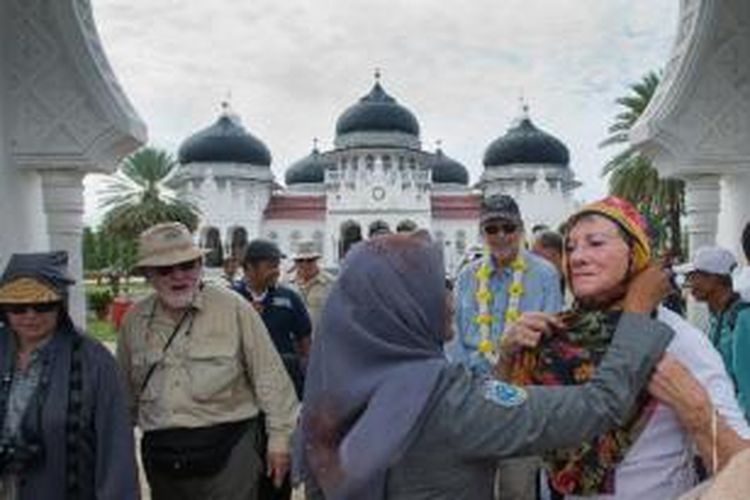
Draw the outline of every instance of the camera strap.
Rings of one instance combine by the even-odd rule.
[[[191,330],[194,317],[193,309],[190,305],[176,325],[167,340],[162,349],[162,354],[161,358],[150,365],[142,382],[140,388],[138,395],[138,400],[147,387],[155,371],[163,362],[170,347],[178,334],[183,330],[183,326],[187,323],[187,327],[185,329],[185,335],[187,336]],[[154,309],[149,320],[149,328],[153,321],[156,305],[154,305]]]

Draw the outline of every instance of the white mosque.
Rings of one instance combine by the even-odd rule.
[[[205,215],[200,237],[204,245],[230,252],[248,238],[259,236],[274,238],[288,252],[296,239],[313,237],[319,241],[327,264],[334,266],[349,242],[366,233],[369,224],[380,219],[392,227],[407,219],[443,238],[450,266],[460,251],[478,239],[476,219],[480,197],[499,190],[516,196],[530,226],[537,223],[556,224],[568,211],[575,182],[565,147],[524,117],[487,148],[482,177],[471,187],[465,167],[440,151],[423,151],[416,117],[386,93],[378,81],[370,93],[345,111],[337,122],[333,151],[314,151],[287,169],[285,188],[273,180],[270,151],[225,111],[214,125],[187,140],[181,149],[182,171],[175,181],[182,190],[199,195]],[[147,140],[147,130],[112,71],[99,38],[89,0],[0,1],[0,42],[4,56],[0,69],[0,231],[0,268],[14,251],[68,250],[74,276],[82,277],[83,178],[93,172],[113,173],[118,161]],[[652,156],[661,174],[686,181],[686,222],[690,251],[706,244],[719,244],[739,252],[739,236],[750,215],[750,140],[750,3],[746,0],[679,0],[678,29],[658,92],[631,134],[631,144]],[[71,293],[71,310],[78,323],[84,324],[84,294],[80,282]]]
[[[528,108],[506,133],[488,145],[484,155],[484,170],[478,182],[471,185],[466,167],[438,148],[433,152],[423,149],[420,139],[420,123],[414,114],[386,92],[377,72],[372,90],[338,116],[332,150],[321,151],[316,144],[308,155],[287,167],[283,187],[277,183],[271,171],[272,155],[264,143],[247,131],[225,103],[216,123],[184,140],[177,154],[181,165],[170,186],[195,200],[203,214],[199,232],[201,245],[212,250],[207,263],[216,267],[226,255],[239,255],[249,238],[263,237],[277,242],[285,253],[294,252],[298,241],[311,238],[317,242],[326,266],[334,267],[352,243],[367,237],[376,226],[395,230],[404,225],[428,229],[443,245],[447,269],[453,271],[470,246],[479,243],[478,216],[481,197],[497,193],[510,194],[519,202],[528,229],[540,223],[555,228],[574,208],[573,190],[579,186],[570,167],[568,149],[561,141],[536,127],[528,115]]]

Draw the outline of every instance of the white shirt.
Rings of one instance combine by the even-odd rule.
[[[740,294],[743,300],[750,301],[750,266],[746,266],[741,269],[741,271],[733,276],[734,290]]]
[[[567,499],[595,500],[668,500],[675,499],[695,485],[696,481],[693,466],[693,444],[686,432],[682,428],[674,412],[667,406],[659,403],[645,428],[615,471],[615,482],[616,494],[581,497],[567,495]],[[676,333],[667,350],[689,369],[708,392],[713,404],[727,423],[732,428],[743,438],[750,438],[750,430],[735,398],[733,385],[726,372],[721,357],[703,333],[678,315],[664,308],[658,310],[658,319],[672,328]]]

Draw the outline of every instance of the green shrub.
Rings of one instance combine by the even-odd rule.
[[[87,302],[89,309],[95,313],[97,318],[102,319],[106,318],[109,307],[113,300],[113,294],[107,289],[99,290],[91,290],[87,292]]]

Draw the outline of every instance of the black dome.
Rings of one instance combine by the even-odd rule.
[[[194,134],[182,143],[178,151],[178,159],[181,164],[197,162],[208,163],[242,163],[265,166],[270,166],[272,161],[270,152],[264,143],[245,130],[243,126],[225,113],[213,125]]]
[[[420,128],[417,119],[409,110],[397,103],[395,99],[386,93],[378,81],[376,82],[369,94],[361,98],[359,102],[349,107],[338,119],[336,125],[336,135],[341,135],[353,132],[375,131],[380,132],[402,132],[419,137]]]
[[[549,134],[537,128],[528,117],[524,117],[517,125],[509,129],[507,133],[491,143],[485,152],[483,161],[484,167],[489,167],[516,164],[553,164],[565,167],[569,162],[569,152],[567,148],[561,141]]]
[[[429,163],[428,164],[432,171],[432,179],[433,183],[456,183],[468,186],[469,178],[468,172],[464,165],[444,154],[439,147]]]
[[[314,148],[312,152],[307,156],[296,162],[289,167],[285,174],[285,183],[288,185],[306,183],[323,183],[325,175],[325,168],[332,164],[322,156],[317,148]]]

